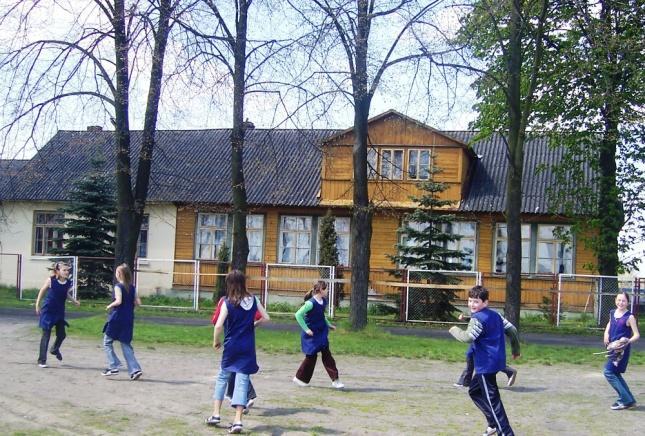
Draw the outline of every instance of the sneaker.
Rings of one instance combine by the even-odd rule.
[[[237,434],[242,432],[243,430],[243,425],[240,421],[240,423],[233,423],[229,429],[228,433],[231,434]]]
[[[622,410],[626,408],[625,405],[619,402],[615,402],[610,406],[611,410]]]
[[[133,381],[137,380],[138,379],[142,376],[142,372],[143,371],[140,370],[136,371],[130,375],[130,379]]]
[[[509,376],[507,384],[507,387],[511,387],[515,383],[518,371],[515,369],[510,369],[512,370],[512,374]]]
[[[493,427],[487,427],[487,428],[483,434],[482,436],[488,436],[493,435],[497,433],[497,429]]]
[[[457,382],[453,384],[454,387],[461,388],[468,388],[469,386],[469,384]]]
[[[220,416],[217,416],[213,415],[205,419],[205,423],[210,426],[215,426],[219,424],[221,420]]]
[[[48,366],[47,364],[43,362],[44,363],[40,363],[39,361],[38,366],[41,368],[47,368]]]
[[[106,376],[111,376],[120,374],[118,369],[113,369],[107,368],[101,372],[101,375]]]
[[[294,383],[299,386],[304,387],[308,386],[308,383],[306,383],[302,381],[296,377],[294,377],[293,380]]]
[[[338,379],[337,379],[333,381],[332,382],[332,387],[336,389],[342,389],[346,386]]]
[[[59,350],[52,350],[54,349],[50,350],[50,354],[54,355],[57,359],[57,360],[62,361],[63,359],[62,355]]]

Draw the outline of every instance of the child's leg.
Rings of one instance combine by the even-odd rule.
[[[317,353],[312,355],[306,355],[303,361],[297,371],[296,376],[297,379],[305,383],[309,383],[313,375],[317,359]]]
[[[257,395],[250,378],[249,376],[248,390],[247,399],[247,404],[249,399],[250,400],[257,398]]]
[[[326,347],[321,350],[323,364],[328,374],[332,381],[339,379],[339,374],[336,365],[335,361],[328,347]]]
[[[509,422],[502,403],[496,381],[496,373],[490,374],[475,374],[472,381],[469,389],[469,393],[473,401],[486,417],[489,427],[493,427],[497,429],[499,435],[508,436],[513,436],[514,434]]]
[[[248,374],[236,373],[235,380],[235,386],[232,399],[231,400],[231,405],[235,407],[241,406],[243,410],[247,403],[249,382],[250,382],[250,378]]]
[[[51,329],[42,329],[42,334],[40,344],[38,362],[40,364],[45,364],[47,359],[47,352],[48,346],[50,339],[51,333]]]
[[[635,399],[628,386],[621,373],[616,373],[617,377],[623,388],[625,395],[626,393],[626,398],[624,403],[623,404],[627,405],[635,403]]]
[[[604,375],[608,382],[617,393],[619,397],[619,402],[623,404],[632,404],[635,400],[626,383],[622,377],[620,373],[616,372],[609,368],[605,367],[604,371]]]
[[[222,369],[221,368],[217,378],[213,395],[214,405],[213,412],[213,416],[219,417],[222,401],[223,400],[230,372]]]
[[[57,322],[55,326],[56,328],[56,339],[52,347],[51,352],[53,354],[57,354],[66,336],[65,322],[66,321],[62,320]]]
[[[104,334],[104,340],[103,344],[107,359],[108,369],[118,369],[121,363],[119,359],[115,353],[113,348],[113,344],[114,340],[106,334]]]
[[[468,387],[471,383],[474,371],[474,358],[470,348],[466,354],[466,367],[460,376],[457,384],[463,386]]]
[[[121,342],[121,346],[123,354],[127,364],[129,374],[131,375],[136,372],[142,370],[135,356],[134,351],[130,343],[125,343]]]
[[[235,385],[235,380],[236,374],[235,372],[231,372],[228,379],[227,384],[226,396],[230,399],[232,399]]]

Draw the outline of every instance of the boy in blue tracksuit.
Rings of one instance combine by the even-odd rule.
[[[474,354],[475,374],[469,388],[469,394],[475,404],[485,416],[489,424],[484,434],[485,436],[497,434],[504,436],[513,436],[514,434],[507,417],[500,397],[496,379],[496,373],[506,368],[505,334],[509,335],[512,348],[512,355],[514,359],[520,356],[520,346],[516,328],[498,313],[488,308],[488,290],[481,286],[475,286],[469,292],[468,304],[471,311],[471,319],[465,331],[454,325],[450,330],[450,334],[460,341],[472,344],[472,349]]]

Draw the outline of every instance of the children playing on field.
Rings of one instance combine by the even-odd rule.
[[[107,368],[102,372],[102,376],[113,376],[118,374],[121,363],[114,351],[113,344],[115,340],[120,341],[123,354],[126,361],[130,379],[134,381],[140,378],[143,373],[134,353],[131,343],[133,337],[134,317],[134,308],[142,303],[132,282],[132,272],[129,266],[125,264],[121,264],[116,268],[115,275],[117,282],[113,289],[112,302],[105,307],[108,312],[108,319],[103,329],[104,337],[103,344],[107,359]]]
[[[305,357],[293,379],[294,383],[300,386],[307,386],[312,378],[317,359],[317,353],[321,352],[323,364],[332,382],[332,386],[337,389],[341,389],[345,386],[340,380],[336,364],[329,349],[328,333],[330,329],[335,330],[335,326],[329,322],[325,315],[328,304],[327,295],[328,295],[327,286],[324,281],[318,281],[314,286],[305,296],[305,303],[295,314],[296,319],[301,328],[301,348]]]
[[[621,292],[616,297],[615,301],[616,309],[610,311],[610,318],[604,332],[604,344],[606,346],[615,341],[621,341],[618,347],[610,352],[604,368],[604,375],[608,382],[617,393],[618,397],[617,401],[611,405],[611,410],[620,410],[632,408],[636,405],[636,401],[627,384],[622,375],[626,370],[629,359],[631,344],[637,341],[640,337],[637,323],[635,318],[628,309],[629,299],[627,293]]]
[[[256,373],[259,368],[256,361],[254,321],[256,311],[260,312],[262,319],[268,320],[269,316],[259,300],[248,292],[246,286],[246,279],[243,273],[237,270],[232,270],[226,277],[227,294],[214,328],[213,339],[213,347],[217,350],[221,348],[222,344],[221,336],[224,331],[224,348],[221,363],[221,368],[217,378],[213,397],[214,401],[213,414],[205,420],[208,425],[217,425],[221,422],[220,411],[230,373],[235,373],[234,389],[231,404],[236,409],[235,418],[228,433],[241,433],[243,429],[242,417],[244,409],[247,404],[247,396],[250,374]]]
[[[71,295],[72,283],[69,277],[71,268],[67,263],[57,262],[54,266],[53,274],[46,279],[37,296],[35,305],[37,315],[39,315],[39,326],[42,330],[42,334],[37,362],[40,368],[47,368],[47,351],[51,335],[52,328],[56,326],[56,339],[50,351],[60,362],[63,359],[60,348],[66,336],[65,327],[68,325],[65,319],[65,303],[68,299],[78,306],[81,304]],[[46,292],[45,300],[41,308],[40,303]]]
[[[520,346],[516,329],[512,324],[496,312],[488,308],[488,290],[481,286],[475,286],[469,292],[468,304],[471,311],[471,319],[465,331],[454,325],[450,330],[450,334],[460,341],[472,344],[475,369],[475,373],[469,387],[469,394],[474,403],[482,412],[486,418],[488,425],[483,435],[492,435],[497,433],[506,436],[510,436],[514,434],[509,422],[502,403],[496,380],[496,373],[506,368],[505,333],[511,338],[512,354],[514,359],[520,356]]]

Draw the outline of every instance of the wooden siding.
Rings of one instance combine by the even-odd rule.
[[[194,246],[195,239],[196,211],[192,208],[185,208],[179,207],[176,215],[175,256],[176,259],[194,259],[194,255],[195,251]]]
[[[383,268],[394,268],[395,266],[387,256],[396,254],[396,245],[398,241],[398,235],[397,231],[400,226],[400,218],[393,215],[384,215],[378,214],[373,217],[372,229],[370,267],[378,269]]]

